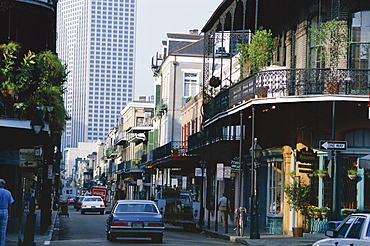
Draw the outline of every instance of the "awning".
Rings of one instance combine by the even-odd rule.
[[[362,168],[367,169],[365,170],[370,170],[370,155],[366,155],[366,156],[359,158],[359,167]]]

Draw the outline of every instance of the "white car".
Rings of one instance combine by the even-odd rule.
[[[342,246],[340,245],[365,246],[370,246],[370,214],[362,213],[357,213],[349,215],[336,229],[330,229],[325,232],[325,235],[329,237],[325,239],[320,240],[314,243],[313,246],[331,246],[335,245]]]
[[[105,209],[105,205],[103,199],[99,196],[85,196],[82,201],[81,204],[81,214],[85,214],[85,212],[100,212],[100,214],[104,214]]]

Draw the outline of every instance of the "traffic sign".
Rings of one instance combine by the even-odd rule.
[[[345,141],[334,141],[324,140],[320,140],[319,144],[319,148],[323,150],[346,150],[347,148],[347,142]]]
[[[22,167],[27,167],[32,168],[37,167],[37,161],[35,158],[34,153],[34,149],[20,149],[19,152],[19,166]]]

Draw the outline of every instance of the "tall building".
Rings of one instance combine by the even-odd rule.
[[[57,52],[63,63],[67,64],[69,73],[66,85],[65,102],[67,111],[72,120],[67,121],[62,148],[76,148],[79,142],[91,142],[104,139],[111,128],[116,125],[116,119],[128,102],[132,101],[134,89],[134,68],[136,0],[60,0],[58,4],[57,23]]]

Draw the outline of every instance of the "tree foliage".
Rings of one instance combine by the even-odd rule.
[[[319,28],[314,28],[310,29],[311,33],[310,39],[316,43],[315,47],[319,52],[319,58],[328,62],[331,69],[332,68],[338,68],[339,64],[339,60],[342,55],[343,57],[347,54],[348,46],[350,39],[349,35],[346,21],[341,21],[335,19],[320,23]]]
[[[50,51],[43,51],[37,54],[29,50],[21,60],[17,56],[20,46],[14,42],[9,43],[0,45],[0,51],[2,56],[0,59],[0,114],[11,117],[18,117],[26,119],[32,119],[34,115],[34,111],[37,106],[46,107],[53,110],[44,110],[42,115],[49,124],[52,131],[61,134],[65,124],[65,122],[68,118],[63,101],[64,85],[67,75],[66,69],[55,54]]]
[[[242,67],[249,61],[251,68],[252,71],[257,72],[261,70],[268,65],[268,63],[272,61],[273,52],[276,44],[276,40],[277,39],[273,38],[271,30],[266,30],[261,27],[261,28],[251,35],[251,39],[249,44],[245,43],[238,44],[238,51],[240,56],[239,59],[239,63]]]
[[[290,183],[286,185],[285,184],[284,191],[288,199],[287,202],[292,210],[293,209],[294,209],[298,211],[304,212],[310,204],[311,196],[311,190],[309,185],[308,184],[304,184],[300,182],[295,180],[293,183]]]

